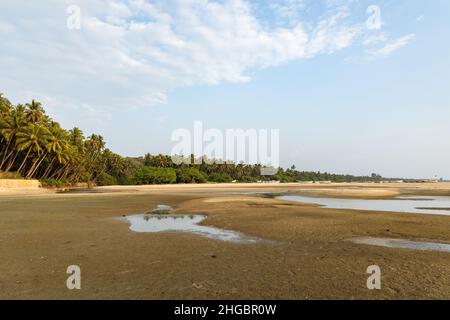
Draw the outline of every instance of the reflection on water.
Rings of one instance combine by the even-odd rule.
[[[247,192],[221,192],[218,194],[237,195],[255,195],[267,198],[273,198],[282,196],[287,193],[283,192],[263,192],[249,191]]]
[[[437,251],[446,252],[450,253],[450,244],[435,243],[431,242],[426,242],[412,241],[400,239],[376,238],[366,237],[368,238],[361,238],[351,239],[349,240],[355,243],[393,248],[411,249],[415,250],[430,251]]]
[[[277,197],[277,199],[289,201],[308,203],[315,203],[329,208],[338,209],[351,209],[360,210],[383,211],[424,214],[445,215],[450,215],[450,197],[439,196],[431,197],[423,197],[419,198],[415,197],[406,197],[390,199],[384,199],[380,200],[376,199],[367,200],[363,199],[350,199],[328,198],[316,198],[297,195],[287,195],[285,196]],[[442,210],[436,210],[436,208],[442,208]]]
[[[174,231],[194,233],[206,237],[229,242],[244,243],[254,243],[258,241],[258,239],[245,236],[237,232],[219,229],[217,228],[197,225],[208,217],[201,215],[162,215],[145,214],[141,215],[135,215],[126,217],[130,223],[130,230],[137,232],[150,232],[150,233]]]
[[[111,191],[108,191],[90,188],[75,188],[73,189],[67,189],[57,190],[56,193],[59,194],[90,194],[107,193]]]

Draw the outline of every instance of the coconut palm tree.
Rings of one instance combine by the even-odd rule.
[[[46,118],[48,119],[45,114],[45,111],[41,105],[41,103],[34,100],[32,100],[32,102],[26,104],[26,117],[28,121],[34,124],[36,123],[43,122]]]
[[[10,114],[10,113],[12,109],[12,105],[9,100],[4,97],[2,93],[0,93],[0,115],[2,118]]]
[[[32,152],[37,156],[32,163],[31,169],[35,166],[46,145],[49,134],[49,130],[43,126],[38,124],[30,124],[17,133],[16,142],[17,147],[18,151],[23,151],[28,150],[22,162],[17,171],[20,174],[24,168]]]
[[[14,141],[18,132],[25,124],[25,119],[21,109],[13,109],[13,110],[10,116],[0,119],[0,131],[2,135],[5,142],[6,142],[2,148],[0,155],[2,155],[0,165],[1,170],[7,162],[8,158],[9,160],[6,171],[12,166],[14,161],[18,153],[14,145]],[[16,153],[15,157],[12,157],[14,153]]]
[[[49,131],[47,139],[47,143],[45,146],[45,151],[34,167],[35,168],[31,168],[30,172],[27,177],[32,177],[41,165],[44,160],[46,159],[49,154],[53,154],[54,156],[51,162],[48,167],[50,167],[55,159],[60,163],[62,163],[62,156],[67,147],[68,139],[68,133],[60,127],[58,123],[52,122],[48,130]]]
[[[74,129],[69,130],[69,139],[71,144],[75,146],[81,150],[84,146],[84,138],[82,130],[76,127],[72,128]]]

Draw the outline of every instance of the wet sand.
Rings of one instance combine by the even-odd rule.
[[[101,193],[56,194],[52,192],[0,192],[0,298],[5,299],[282,299],[450,299],[450,254],[445,252],[421,251],[365,245],[346,241],[352,238],[369,237],[445,243],[450,244],[450,217],[423,215],[328,209],[309,204],[286,202],[254,195],[227,194],[243,192],[285,192],[328,197],[371,198],[386,198],[402,195],[450,195],[450,184],[365,184],[301,185],[297,184],[267,185],[229,185],[118,187],[97,188]],[[129,231],[129,223],[117,217],[147,212],[160,204],[171,205],[176,213],[208,215],[202,225],[234,231],[271,241],[253,244],[230,243],[187,233],[139,233]],[[66,270],[69,265],[80,265],[82,290],[69,291],[66,287]],[[378,264],[382,271],[382,290],[367,290],[367,266]]]

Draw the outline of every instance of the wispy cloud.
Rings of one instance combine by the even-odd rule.
[[[368,51],[368,56],[373,59],[374,58],[385,57],[389,56],[403,47],[407,45],[415,38],[415,34],[409,34],[407,35],[406,35],[390,41],[385,44],[381,48],[377,48],[370,51]]]
[[[136,108],[165,103],[169,92],[177,87],[193,85],[208,85],[249,81],[249,71],[277,66],[291,61],[315,57],[321,54],[330,54],[350,47],[362,32],[362,23],[351,23],[345,6],[340,5],[333,6],[326,0],[321,12],[309,20],[302,20],[295,14],[305,6],[304,1],[288,0],[273,5],[274,13],[281,18],[290,17],[294,23],[287,26],[269,26],[254,13],[252,3],[242,0],[209,1],[205,0],[156,0],[151,2],[143,0],[67,0],[59,1],[45,0],[37,2],[30,2],[26,7],[15,1],[3,1],[0,5],[0,28],[2,39],[0,46],[0,81],[5,87],[1,88],[10,97],[19,99],[27,88],[39,93],[36,98],[51,96],[54,107],[72,105],[84,110],[100,109],[108,113],[118,108]],[[70,30],[66,29],[67,7],[74,4],[81,8],[82,18],[81,30]],[[373,55],[388,55],[412,40],[410,35],[399,39],[374,52]]]

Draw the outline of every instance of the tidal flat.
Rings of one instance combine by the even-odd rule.
[[[311,197],[362,199],[387,199],[398,197],[450,196],[450,184],[334,184],[325,186],[300,184],[263,185],[258,184],[231,184],[227,185],[189,185],[126,187],[103,187],[92,193],[16,192],[0,192],[0,299],[450,299],[450,253],[363,245],[346,240],[354,238],[383,238],[446,244],[450,244],[450,216],[422,214],[325,208],[313,203],[294,202],[261,196],[261,193],[294,194]],[[173,207],[173,214],[206,216],[197,225],[231,231],[265,241],[248,244],[225,241],[188,232],[133,232],[128,221],[122,217],[144,214],[162,204]],[[379,265],[382,273],[382,290],[367,290],[367,270],[369,265]],[[79,265],[81,270],[81,290],[68,290],[66,286],[68,265]]]

